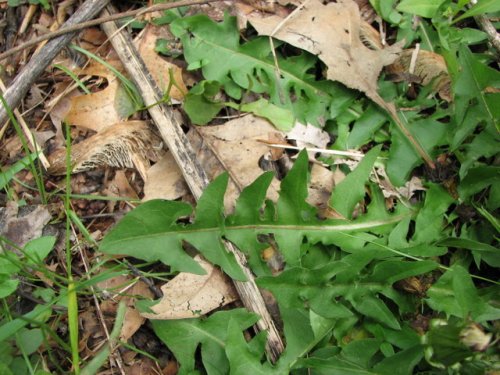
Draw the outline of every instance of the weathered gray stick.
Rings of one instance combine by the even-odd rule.
[[[194,197],[198,200],[208,183],[208,179],[202,167],[197,160],[194,152],[187,138],[166,104],[162,104],[162,95],[133,44],[127,32],[123,30],[119,31],[114,21],[101,25],[130,76],[137,86],[145,104],[164,141],[168,146],[178,165]],[[235,281],[235,286],[242,301],[246,308],[260,315],[261,319],[256,324],[258,330],[268,331],[268,338],[266,350],[271,361],[276,361],[284,348],[280,335],[268,311],[262,296],[255,282],[254,277],[247,265],[245,256],[231,242],[225,242],[226,249],[235,255],[235,257],[246,276],[248,281],[243,282]],[[104,15],[109,15],[108,11],[103,11]],[[107,8],[112,11],[111,7]]]
[[[17,107],[35,81],[43,72],[61,50],[76,34],[76,32],[63,35],[52,40],[43,47],[40,52],[36,54],[16,77],[11,84],[3,94],[7,105],[12,109]],[[109,0],[86,0],[84,4],[66,21],[63,27],[67,27],[90,19],[94,17],[108,4]],[[0,124],[3,124],[7,119],[7,112],[4,106],[0,104]]]

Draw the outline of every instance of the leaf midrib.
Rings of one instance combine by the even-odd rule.
[[[374,228],[380,226],[394,223],[400,221],[408,215],[399,215],[386,220],[380,220],[370,221],[363,223],[332,225],[324,225],[320,224],[314,225],[294,225],[264,224],[238,225],[235,226],[225,225],[225,233],[240,231],[240,230],[271,231],[269,232],[282,230],[297,231],[328,231],[342,233],[340,232]],[[152,233],[140,235],[132,237],[121,238],[110,243],[114,244],[118,244],[134,240],[151,239],[156,237],[159,238],[167,235],[184,234],[209,233],[218,232],[222,233],[223,230],[217,226],[207,228],[200,228],[190,229],[176,228],[173,230],[167,230],[157,233]]]

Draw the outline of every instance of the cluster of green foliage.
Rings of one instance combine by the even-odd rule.
[[[447,347],[434,347],[434,340],[423,340],[404,318],[424,309],[431,309],[451,318],[445,324],[466,326],[468,320],[483,323],[500,318],[500,310],[492,305],[496,286],[477,290],[468,271],[467,257],[497,264],[499,257],[497,250],[489,245],[459,238],[450,238],[451,230],[443,230],[443,216],[453,201],[442,187],[431,183],[422,207],[400,207],[392,214],[386,211],[382,194],[376,184],[369,184],[371,202],[365,214],[353,220],[319,220],[314,208],[306,203],[308,167],[307,154],[303,152],[281,184],[280,198],[275,204],[265,200],[265,194],[272,177],[270,173],[263,175],[243,191],[238,200],[234,213],[226,217],[223,212],[223,199],[228,179],[227,175],[220,176],[207,189],[197,205],[192,224],[181,223],[180,219],[191,214],[191,206],[182,202],[154,201],[146,202],[126,216],[101,244],[101,250],[107,253],[125,253],[148,261],[159,260],[181,271],[200,273],[199,267],[182,249],[184,240],[193,245],[208,259],[219,266],[234,279],[241,280],[244,276],[231,255],[223,247],[222,238],[230,240],[246,253],[253,271],[258,275],[258,285],[273,292],[278,301],[283,322],[287,349],[274,368],[267,362],[261,363],[265,341],[260,335],[247,344],[241,332],[259,319],[252,314],[237,310],[214,313],[212,317],[172,321],[152,321],[155,331],[174,353],[181,364],[183,373],[194,371],[195,350],[201,343],[203,363],[208,373],[216,370],[238,374],[254,373],[289,373],[292,369],[315,368],[319,371],[352,371],[371,370],[375,373],[389,373],[397,368],[408,374],[428,351],[435,364],[448,363]],[[332,207],[350,214],[359,199],[358,190],[363,195],[369,172],[381,148],[377,147],[369,152],[361,164],[338,187],[331,200]],[[401,280],[433,272],[439,272],[440,278],[428,291],[426,300],[400,291],[393,285]],[[261,251],[270,244],[258,240],[259,234],[272,235],[286,260],[286,270],[274,277],[261,257]],[[443,266],[435,259],[448,253],[447,245],[471,250],[450,267]],[[472,352],[462,343],[460,360],[472,356]],[[354,192],[338,199],[338,191]],[[454,345],[458,345],[460,329],[456,330]],[[308,360],[301,358],[309,352]]]
[[[12,317],[7,301],[8,297],[15,293],[20,283],[21,278],[29,280],[35,270],[42,273],[47,273],[44,263],[46,256],[52,251],[55,241],[55,237],[48,236],[38,238],[27,243],[23,249],[17,249],[18,253],[11,250],[4,252],[0,258],[0,297],[2,301],[1,311],[4,318],[0,327],[0,373],[8,375],[13,374],[36,373],[40,375],[48,374],[41,369],[41,359],[36,350],[43,344],[47,343],[48,331],[46,325],[51,316],[50,304],[37,306],[31,311],[21,317]],[[50,288],[38,288],[34,291],[33,296],[47,302],[54,301],[55,291]],[[2,248],[7,245],[3,240]]]

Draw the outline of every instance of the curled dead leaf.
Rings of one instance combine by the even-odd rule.
[[[451,79],[447,69],[446,63],[444,59],[440,54],[425,50],[408,49],[403,51],[395,62],[387,67],[386,71],[393,76],[392,80],[397,82],[404,81],[417,83],[425,86],[431,84],[434,91],[438,93],[440,97],[448,102],[452,102],[451,87]],[[413,71],[410,71],[412,57],[415,61]],[[417,55],[415,60],[414,56],[415,52]]]
[[[73,168],[73,173],[83,172],[101,166],[105,165],[118,168],[132,168],[138,159],[147,159],[149,151],[154,150],[154,144],[160,144],[159,140],[152,132],[145,121],[130,121],[117,124],[73,146],[71,152],[71,164]],[[49,173],[59,175],[66,173],[66,149],[60,149],[49,155],[49,161],[51,165],[49,169]]]

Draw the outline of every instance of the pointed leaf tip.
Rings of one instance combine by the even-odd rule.
[[[340,214],[347,218],[351,218],[354,208],[358,202],[362,200],[365,194],[365,185],[369,177],[374,164],[381,150],[381,144],[371,149],[364,157],[356,168],[341,182],[335,187],[330,200],[330,205]]]

